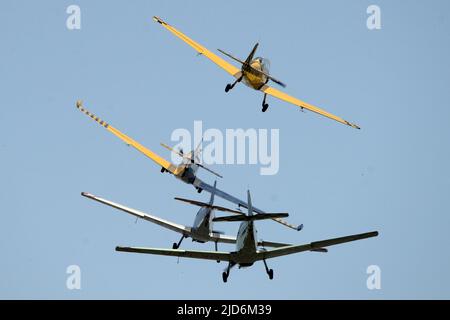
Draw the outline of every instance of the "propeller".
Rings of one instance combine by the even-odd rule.
[[[269,75],[269,79],[271,79],[271,80],[279,85],[284,88],[286,87],[286,84],[285,84],[279,80],[276,79],[270,76]]]
[[[259,73],[265,76],[272,81],[284,88],[286,87],[286,84],[279,80],[273,77],[265,72],[261,70],[256,69],[250,66],[250,67],[254,72]]]
[[[173,152],[183,158],[189,161],[193,164],[195,164],[199,167],[200,167],[209,172],[217,176],[218,177],[223,178],[223,176],[210,169],[204,165],[196,162],[195,159],[195,155],[199,152],[199,148],[203,139],[202,140],[197,147],[194,152],[193,156],[189,155],[193,152],[187,153],[189,154],[185,155],[182,149],[179,151],[174,150],[174,149],[167,145],[163,143],[160,143],[163,147]]]
[[[203,165],[198,163],[194,163],[198,166],[211,173],[215,175],[220,178],[223,178],[223,176],[217,173]]]

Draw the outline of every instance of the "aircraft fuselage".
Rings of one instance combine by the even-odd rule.
[[[201,241],[206,242],[211,240],[210,235],[212,231],[212,224],[213,226],[212,220],[214,217],[214,213],[210,208],[202,207],[198,212],[194,221],[193,226],[191,230],[193,240],[201,242]]]
[[[196,174],[198,169],[198,166],[195,164],[185,164],[183,169],[182,169],[180,174],[176,175],[175,176],[184,182],[188,184],[193,184],[196,178]]]
[[[237,258],[235,262],[241,267],[247,267],[252,266],[256,259],[257,247],[257,231],[254,225],[253,221],[246,221],[241,223],[238,233],[237,237],[236,246]]]
[[[268,66],[264,62],[263,58],[254,58],[250,63],[250,68],[243,65],[242,71],[244,84],[256,90],[258,90],[268,82],[268,78],[263,74],[260,73],[253,70],[254,69],[268,73]]]

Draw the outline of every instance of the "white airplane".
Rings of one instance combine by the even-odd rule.
[[[379,236],[377,231],[324,240],[301,245],[288,245],[268,250],[264,248],[258,248],[259,244],[257,240],[257,232],[253,221],[260,220],[287,217],[288,213],[258,213],[253,215],[250,193],[248,190],[248,215],[243,215],[219,217],[212,219],[216,222],[223,221],[237,221],[241,222],[236,241],[236,251],[230,252],[206,251],[199,251],[172,249],[151,248],[137,247],[125,247],[117,246],[115,251],[135,253],[140,253],[201,259],[221,261],[227,261],[228,265],[222,274],[223,281],[227,282],[231,268],[238,264],[240,269],[242,267],[250,267],[257,261],[263,260],[269,279],[273,279],[274,271],[267,266],[266,259],[269,259],[282,256],[306,251],[327,252],[326,247],[339,244]]]
[[[193,225],[190,227],[175,223],[125,206],[96,196],[82,191],[81,195],[93,200],[120,210],[142,219],[156,224],[165,228],[181,234],[182,236],[178,243],[173,243],[172,249],[178,249],[185,238],[192,238],[192,241],[203,243],[208,242],[214,242],[216,252],[217,250],[218,242],[236,244],[236,237],[224,235],[222,231],[217,231],[213,229],[215,215],[215,211],[219,211],[228,212],[239,215],[244,215],[243,212],[214,205],[214,198],[215,192],[212,191],[209,203],[175,197],[175,199],[184,202],[201,207],[196,215]],[[257,245],[268,247],[277,247],[288,246],[289,244],[264,241],[260,240]],[[214,190],[216,190],[216,181],[214,184]]]

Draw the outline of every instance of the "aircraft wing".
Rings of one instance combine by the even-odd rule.
[[[189,236],[191,233],[191,228],[186,226],[174,223],[161,218],[150,215],[140,211],[125,206],[96,196],[85,192],[83,192],[82,195],[88,198],[107,205],[130,214],[136,217],[156,224],[170,230]]]
[[[265,85],[259,90],[269,95],[302,108],[307,109],[321,115],[341,123],[360,130],[360,127],[341,118],[326,111],[291,96],[279,90],[274,88],[267,85]]]
[[[134,253],[138,253],[159,255],[190,258],[211,260],[220,261],[233,261],[234,254],[233,253],[213,251],[196,251],[173,249],[147,248],[139,247],[120,247],[116,247],[116,251]]]
[[[257,252],[257,260],[260,260],[273,258],[291,254],[307,251],[323,251],[325,247],[331,246],[344,243],[378,236],[378,232],[375,231],[366,233],[354,235],[331,239],[313,242],[308,244],[300,245],[294,245],[263,251]]]
[[[218,242],[231,244],[235,244],[237,240],[236,237],[225,235],[215,232],[209,234],[212,242]]]
[[[83,107],[81,101],[77,101],[77,108],[109,131],[126,143],[128,145],[133,147],[139,151],[159,165],[171,173],[175,173],[176,166],[171,163],[153,152],[136,141],[121,132],[120,131],[93,114]]]
[[[237,79],[241,77],[241,70],[227,62],[221,58],[198,43],[188,37],[158,17],[154,16],[153,19],[179,38],[196,50],[200,54],[206,57],[223,69]]]
[[[210,193],[215,191],[215,195],[223,199],[231,202],[241,207],[248,208],[247,202],[243,201],[217,188],[214,191],[214,187],[204,182],[197,178],[194,182],[194,186],[206,191]],[[283,219],[279,218],[274,218],[273,220],[279,223],[295,230],[300,231],[303,227],[303,225],[294,225],[287,222]],[[265,212],[253,206],[253,211],[257,213],[264,214]]]
[[[261,240],[259,241],[258,242],[258,246],[267,247],[273,247],[277,248],[281,247],[292,246],[292,244],[288,244],[284,243],[274,242]]]

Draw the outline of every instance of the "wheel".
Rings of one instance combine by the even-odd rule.
[[[229,84],[227,84],[225,90],[226,93],[228,93],[231,88],[231,85]]]
[[[223,282],[226,283],[227,281],[228,276],[226,272],[223,272],[222,274]]]
[[[262,112],[266,112],[269,106],[266,102],[265,104],[263,104]]]
[[[270,269],[268,273],[270,281],[271,280],[273,279],[273,275],[274,275],[273,269]]]
[[[202,189],[198,188],[197,191],[199,193],[203,192],[202,191]]]
[[[178,249],[178,247],[177,243],[173,243],[173,247],[171,248],[175,249]]]

